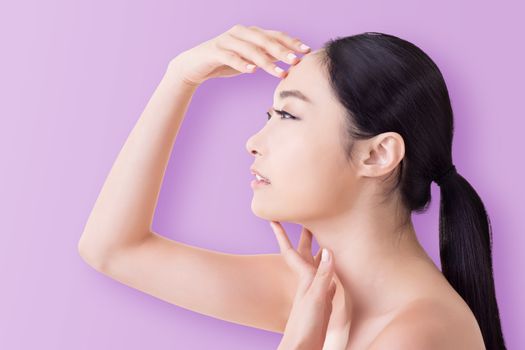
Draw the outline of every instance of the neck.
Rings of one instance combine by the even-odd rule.
[[[400,282],[401,274],[407,271],[408,266],[414,266],[416,262],[430,263],[435,266],[419,243],[409,213],[400,213],[397,206],[391,204],[375,208],[371,211],[369,206],[353,206],[351,211],[345,212],[328,220],[310,221],[302,223],[315,237],[320,247],[328,247],[333,253],[336,273],[344,287],[347,312],[352,318],[359,317],[372,317],[381,315],[393,309],[401,302],[401,298],[409,298],[405,284]]]

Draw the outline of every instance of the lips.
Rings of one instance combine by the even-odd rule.
[[[253,175],[257,175],[261,177],[263,181],[268,182],[266,183],[270,183],[270,181],[267,177],[263,175],[255,169],[253,168],[250,169]]]

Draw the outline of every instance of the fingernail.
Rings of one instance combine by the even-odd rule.
[[[310,47],[304,44],[301,44],[300,47],[302,50],[306,50],[310,49]]]
[[[292,61],[298,57],[296,55],[292,53],[288,53],[287,58],[291,61]]]
[[[248,70],[253,70],[251,69],[255,68],[255,65],[251,64],[247,64],[246,67]]]
[[[276,65],[275,70],[277,73],[282,73],[284,70],[281,68],[277,66]]]
[[[329,260],[329,254],[328,249],[327,251],[324,247],[322,250],[321,261],[326,262]]]

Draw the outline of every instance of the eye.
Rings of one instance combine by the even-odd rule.
[[[283,110],[278,110],[274,109],[277,114],[281,115],[281,119],[300,119],[290,114]],[[267,111],[268,121],[271,117],[271,114],[268,112]],[[288,117],[290,118],[285,118]]]

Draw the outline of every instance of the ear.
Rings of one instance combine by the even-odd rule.
[[[377,177],[385,175],[393,171],[404,157],[405,151],[404,140],[398,133],[392,132],[386,132],[367,140],[360,153],[359,172],[362,176],[371,177]]]

